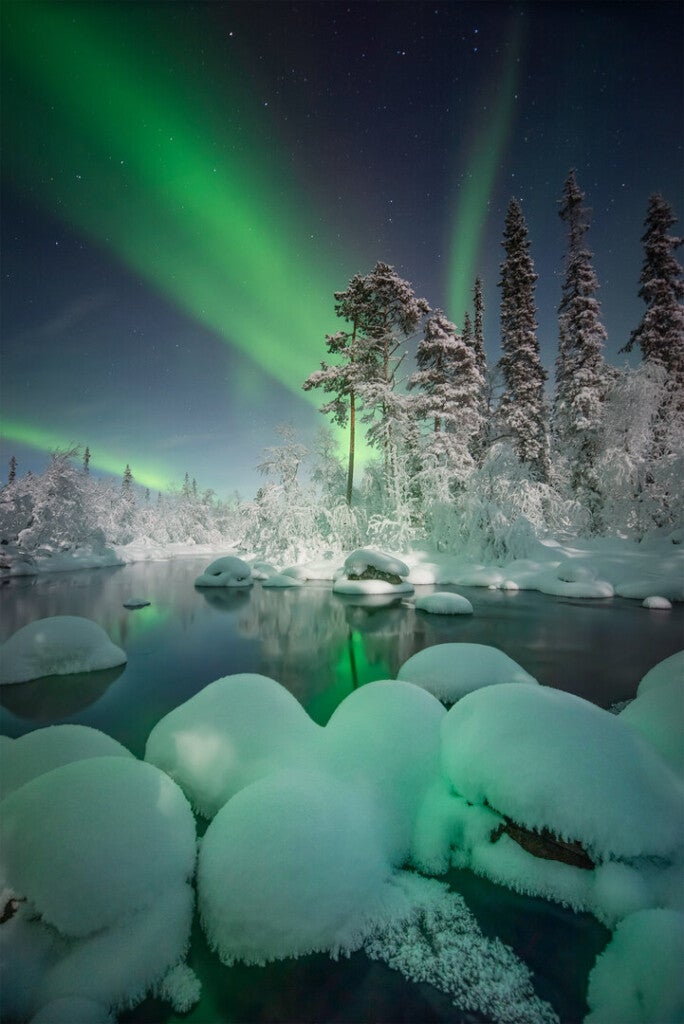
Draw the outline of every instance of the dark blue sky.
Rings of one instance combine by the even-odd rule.
[[[181,480],[185,471],[224,496],[236,488],[249,497],[258,485],[257,465],[279,422],[292,421],[310,441],[322,418],[298,390],[307,357],[312,371],[325,355],[324,332],[335,328],[332,291],[382,258],[413,283],[416,291],[461,326],[464,309],[451,309],[459,267],[483,276],[487,354],[492,365],[499,357],[497,285],[505,209],[512,195],[522,200],[536,269],[539,336],[546,368],[553,371],[564,240],[556,205],[568,170],[574,167],[594,216],[588,242],[594,252],[611,362],[625,361],[618,353],[643,312],[637,296],[643,222],[649,193],[660,191],[682,215],[682,5],[678,3],[257,3],[105,4],[107,18],[122,29],[112,43],[111,77],[144,83],[146,130],[159,131],[149,116],[167,104],[182,131],[210,175],[238,159],[253,182],[260,216],[234,247],[222,297],[221,260],[211,267],[199,226],[187,253],[162,218],[192,217],[192,202],[171,205],[168,163],[154,153],[140,161],[147,191],[135,193],[114,138],[107,159],[118,172],[101,176],[82,208],[72,186],[91,157],[78,118],[79,94],[50,103],[44,68],[60,73],[59,58],[18,28],[23,3],[5,3],[3,42],[11,58],[3,63],[2,294],[3,408],[10,425],[0,453],[4,465],[16,453],[22,470],[39,468],[44,457],[26,439],[86,442],[108,468],[129,462],[139,477]],[[305,288],[271,287],[273,277],[253,266],[242,291],[240,249],[269,232],[271,223],[296,225],[279,250]],[[64,66],[77,84],[81,61],[85,80],[89,53],[62,44]],[[71,27],[92,31],[93,4],[67,5]],[[320,280],[328,291],[314,300],[331,311],[328,323],[303,315]],[[215,206],[206,210],[216,253],[221,241]],[[226,311],[225,328],[212,313],[212,287]],[[162,211],[154,217],[139,206],[143,194]],[[172,256],[176,267],[161,285],[160,268]],[[464,196],[476,226],[463,227]],[[122,88],[120,102],[134,105],[137,95]],[[191,197],[198,166],[182,185]],[[125,241],[143,223],[136,248]],[[111,112],[106,98],[101,111],[104,125]]]

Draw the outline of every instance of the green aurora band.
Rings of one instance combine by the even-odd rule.
[[[511,25],[509,50],[493,95],[486,98],[482,105],[489,113],[489,118],[479,127],[471,144],[466,174],[460,187],[454,214],[451,236],[448,291],[450,315],[457,325],[462,326],[464,312],[470,308],[474,283],[477,272],[489,202],[493,192],[502,155],[510,134],[515,111],[516,89],[519,77],[519,66],[523,45],[523,25],[518,14]]]
[[[312,223],[306,197],[285,167],[278,167],[279,154],[258,144],[251,123],[268,115],[244,97],[236,70],[210,65],[202,82],[190,77],[186,55],[207,49],[207,40],[169,37],[165,42],[177,57],[172,72],[157,62],[159,19],[147,24],[130,4],[124,18],[107,4],[84,5],[27,3],[6,6],[3,57],[12,92],[5,99],[4,153],[8,177],[21,189],[30,189],[51,213],[108,248],[176,304],[301,400],[318,405],[321,396],[301,391],[301,383],[322,358],[325,334],[336,329],[332,292],[344,286],[353,259],[336,256],[336,267],[311,238],[320,234],[320,225]],[[15,433],[7,423],[3,433],[30,445],[42,432],[22,425]],[[99,464],[105,470],[114,459],[104,456]],[[136,465],[138,479],[152,478]]]

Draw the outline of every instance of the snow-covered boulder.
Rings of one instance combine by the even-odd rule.
[[[461,595],[449,592],[436,592],[418,597],[415,602],[415,608],[432,614],[455,615],[467,615],[473,613],[473,606],[466,598]]]
[[[469,804],[490,809],[528,830],[546,830],[566,842],[578,842],[595,863],[614,857],[667,856],[684,840],[682,790],[658,756],[619,718],[574,695],[540,686],[490,686],[467,695],[449,711],[442,722],[442,767],[447,781]]]
[[[684,683],[684,649],[659,662],[648,671],[641,680],[638,686],[637,695],[640,696],[655,687],[670,683],[673,679]]]
[[[323,733],[326,767],[337,777],[357,786],[359,790],[368,793],[376,804],[376,812],[389,858],[396,864],[403,863],[408,855],[418,810],[427,790],[439,773],[440,724],[446,712],[442,705],[423,689],[402,681],[386,680],[372,682],[354,691],[336,708]]]
[[[5,642],[0,650],[0,684],[17,683],[54,675],[63,675],[101,670],[121,665],[127,661],[127,654],[114,644],[101,626],[90,619],[73,616],[55,616],[32,622],[21,628]]]
[[[0,798],[7,796],[25,783],[62,765],[95,757],[105,757],[118,756],[132,758],[132,754],[116,740],[99,730],[76,724],[62,724],[35,730],[16,739],[0,735],[0,761],[2,768],[0,775]]]
[[[575,583],[591,581],[595,580],[597,575],[595,568],[588,564],[579,562],[575,559],[566,559],[559,564],[556,569],[556,576],[558,580],[570,583]]]
[[[7,884],[17,895],[28,899],[31,908],[65,937],[83,937],[108,928],[142,908],[150,908],[167,890],[182,887],[192,877],[195,859],[195,824],[190,806],[178,786],[155,767],[132,758],[102,756],[73,762],[39,775],[15,790],[2,801],[3,835],[3,863]]]
[[[358,549],[350,554],[345,561],[342,573],[335,576],[333,587],[334,593],[347,594],[413,594],[413,585],[405,581],[410,572],[409,567],[402,561],[390,555],[370,549]]]
[[[183,704],[169,712],[153,729],[147,741],[145,759],[170,775],[181,787],[197,812],[210,819],[232,797],[246,786],[263,776],[307,762],[322,730],[312,720],[293,695],[276,681],[257,674],[237,674],[214,681]]]
[[[257,781],[239,792],[220,810],[207,829],[201,845],[197,876],[198,904],[208,943],[228,965],[236,960],[257,963],[319,951],[339,952],[358,948],[363,939],[369,917],[381,898],[381,891],[391,873],[377,825],[376,807],[357,788],[324,774],[283,771]]]
[[[123,607],[124,607],[130,610],[137,610],[148,606],[152,603],[144,598],[136,597],[132,597],[123,602]]]
[[[277,588],[281,589],[301,587],[305,585],[303,580],[284,573],[275,573],[263,579],[262,583],[262,587],[267,588]]]
[[[653,610],[672,610],[672,603],[667,598],[656,595],[652,595],[645,598],[641,605],[644,607]]]
[[[466,643],[451,643],[432,646],[416,653],[400,667],[397,678],[411,682],[427,690],[440,700],[453,704],[469,693],[480,688],[503,683],[538,684],[536,680],[511,658],[496,648],[485,645]]]
[[[622,710],[619,717],[648,742],[678,775],[684,776],[684,674],[675,670],[671,674],[670,678],[644,688],[640,685],[636,698]],[[665,661],[672,662],[673,658]]]
[[[247,587],[253,585],[252,570],[248,564],[236,556],[224,556],[212,562],[195,581],[195,587]]]
[[[277,574],[277,569],[270,563],[261,561],[250,562],[252,578],[256,580],[263,580],[269,577],[269,576]]]
[[[587,993],[587,1001],[590,1011],[583,1024],[650,1024],[683,1021],[684,1017],[684,915],[667,909],[647,909],[631,914],[619,923],[608,946],[598,957],[589,977]]]

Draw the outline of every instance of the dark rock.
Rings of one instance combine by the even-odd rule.
[[[380,580],[395,585],[401,585],[404,581],[398,575],[386,572],[373,566],[369,566],[360,574],[348,573],[347,578],[354,581],[369,580]]]
[[[502,834],[506,834],[525,850],[538,858],[553,860],[586,870],[593,870],[595,864],[579,841],[564,841],[547,829],[531,830],[519,824],[504,816],[504,821],[491,833],[490,840],[493,844],[500,838]]]

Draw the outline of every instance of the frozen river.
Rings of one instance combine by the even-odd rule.
[[[129,657],[122,669],[0,687],[1,732],[12,737],[56,722],[74,722],[102,729],[142,757],[148,733],[160,718],[213,680],[235,672],[257,672],[273,677],[292,691],[315,720],[323,725],[339,702],[355,687],[374,679],[395,677],[399,666],[415,652],[433,644],[460,641],[491,644],[506,652],[542,683],[574,692],[604,707],[632,695],[647,670],[682,647],[684,609],[679,605],[669,612],[648,611],[629,599],[570,600],[538,594],[455,587],[473,603],[474,616],[433,616],[417,611],[407,602],[386,603],[333,596],[330,583],[311,583],[296,589],[203,590],[192,586],[208,559],[185,559],[11,580],[0,588],[0,618],[3,640],[29,621],[53,615],[81,615],[97,620]],[[312,956],[259,968],[223,967],[208,950],[199,928],[195,929],[190,962],[204,981],[203,1001],[183,1020],[220,1024],[230,1021],[277,1021],[478,1022],[482,1018],[455,1010],[447,997],[426,986],[413,986],[381,963],[372,963],[361,953],[335,964],[327,956]],[[578,915],[543,900],[525,898],[465,872],[452,872],[450,880],[466,899],[486,934],[499,936],[534,970],[537,993],[552,1003],[564,1023],[582,1019],[587,974],[609,933],[589,915]],[[158,1022],[176,1019],[163,1004],[150,999],[121,1020]],[[122,603],[133,596],[150,600],[148,608],[128,612]],[[428,593],[438,588],[421,586],[416,593]]]

